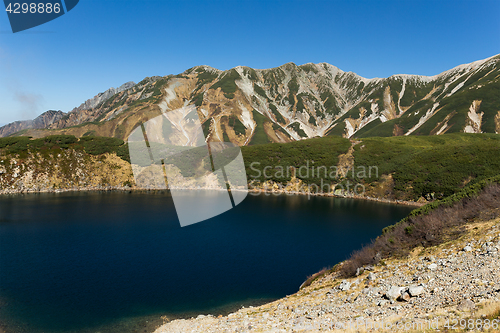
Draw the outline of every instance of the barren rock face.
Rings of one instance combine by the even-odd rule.
[[[11,123],[0,128],[0,137],[5,137],[20,131],[31,128],[35,129],[39,129],[48,128],[52,124],[60,120],[65,114],[64,112],[60,111],[48,111],[35,118],[34,120],[18,121]]]

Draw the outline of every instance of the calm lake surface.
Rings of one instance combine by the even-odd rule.
[[[236,208],[206,221],[181,228],[169,193],[82,192],[77,193],[13,195],[0,197],[0,332],[44,333],[59,332],[87,333],[91,332],[112,333],[152,332],[162,321],[159,317],[165,315],[169,318],[195,316],[201,313],[218,315],[249,305],[256,305],[294,293],[307,276],[345,259],[349,254],[380,234],[382,228],[398,221],[411,211],[411,207],[350,199],[279,195],[250,195]],[[201,206],[194,204],[194,210]]]

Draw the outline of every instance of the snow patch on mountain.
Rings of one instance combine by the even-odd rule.
[[[405,135],[406,136],[410,135],[412,133],[425,123],[428,119],[434,115],[434,112],[439,104],[440,103],[434,103],[431,109],[428,110],[425,115],[424,115],[419,119],[418,123],[409,130]]]
[[[481,102],[480,100],[474,100],[469,108],[468,117],[468,122],[469,124],[464,128],[464,132],[467,133],[482,133],[481,128],[482,119],[484,112],[478,113]]]

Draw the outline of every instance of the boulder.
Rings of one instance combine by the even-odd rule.
[[[466,311],[473,310],[475,307],[475,303],[472,301],[468,299],[464,299],[457,307],[457,309],[460,311]]]
[[[385,295],[387,299],[391,300],[395,300],[399,298],[401,296],[401,292],[406,288],[395,286],[391,286],[389,290],[387,291]]]
[[[411,297],[415,297],[421,295],[424,291],[424,287],[422,286],[410,286],[408,290],[408,292]]]
[[[351,285],[351,283],[346,280],[343,280],[339,286],[339,289],[343,291],[348,291],[350,289]]]

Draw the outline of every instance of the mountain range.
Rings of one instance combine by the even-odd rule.
[[[55,134],[71,134],[77,136],[97,135],[125,139],[136,126],[169,110],[195,105],[207,138],[212,141],[230,141],[239,145],[249,145],[273,142],[289,142],[308,138],[335,135],[350,138],[375,136],[434,135],[457,132],[474,133],[500,133],[500,54],[489,58],[458,66],[435,76],[397,74],[386,78],[366,79],[352,72],[347,72],[327,63],[297,65],[288,63],[276,68],[260,70],[242,66],[223,71],[207,66],[197,66],[177,75],[147,77],[139,83],[128,82],[116,89],[112,88],[86,101],[70,112],[48,111],[33,120],[11,123],[0,128],[0,137],[15,135],[39,137]]]

